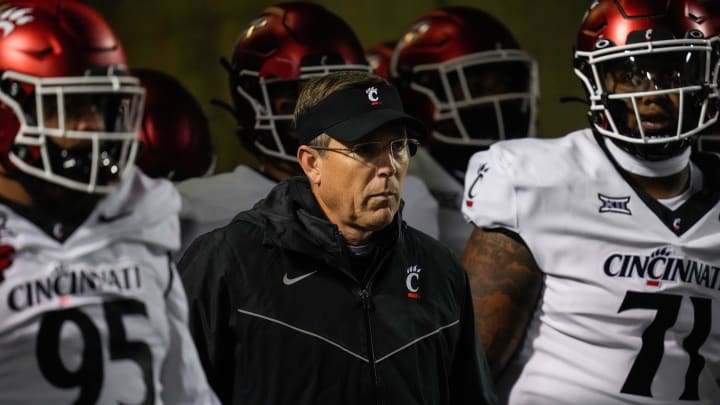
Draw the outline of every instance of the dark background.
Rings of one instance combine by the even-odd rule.
[[[234,134],[234,123],[230,115],[209,103],[212,98],[230,99],[226,73],[218,62],[220,57],[230,57],[236,39],[244,27],[266,7],[277,2],[240,0],[232,1],[140,0],[93,0],[87,1],[104,15],[124,43],[130,66],[162,70],[178,78],[203,106],[209,119],[218,161],[216,172],[232,170],[238,163],[254,165],[255,161],[244,152]],[[320,0],[314,2],[323,5],[348,22],[366,48],[382,41],[396,38],[423,12],[443,5],[462,5],[480,8],[502,21],[515,35],[521,46],[538,61],[540,76],[539,136],[556,137],[586,125],[586,107],[580,103],[560,104],[560,96],[583,96],[582,89],[572,70],[572,49],[580,22],[591,0],[478,0],[474,1],[382,0]]]

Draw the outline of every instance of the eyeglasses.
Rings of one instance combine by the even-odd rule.
[[[387,143],[383,142],[368,142],[355,144],[348,148],[335,148],[315,146],[310,146],[314,149],[319,150],[324,150],[338,152],[347,152],[350,157],[363,161],[369,162],[373,161],[383,154],[387,150],[390,157],[397,161],[403,161],[408,159],[416,154],[419,145],[419,141],[414,139],[397,139]]]

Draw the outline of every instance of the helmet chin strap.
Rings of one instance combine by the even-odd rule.
[[[687,147],[682,153],[664,160],[656,161],[650,161],[642,159],[623,150],[618,146],[609,138],[605,136],[604,141],[607,148],[610,153],[616,161],[624,170],[637,175],[647,177],[664,177],[679,173],[688,165],[690,160],[691,148]]]

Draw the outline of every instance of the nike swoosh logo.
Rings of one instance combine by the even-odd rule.
[[[297,277],[292,278],[288,277],[287,273],[284,274],[283,279],[283,284],[287,286],[293,285],[294,284],[316,273],[318,271],[317,270],[310,273],[305,274]]]

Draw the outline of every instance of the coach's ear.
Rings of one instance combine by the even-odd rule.
[[[305,174],[313,185],[320,185],[322,161],[320,151],[307,145],[300,145],[297,151],[297,159]]]

